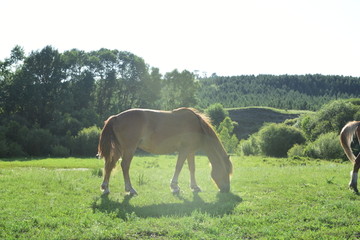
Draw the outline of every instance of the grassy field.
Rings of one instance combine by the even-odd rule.
[[[112,193],[108,196],[102,196],[100,190],[102,161],[95,159],[26,159],[0,161],[0,239],[360,239],[360,196],[353,194],[347,187],[351,167],[349,163],[337,163],[311,160],[266,158],[260,157],[233,157],[234,173],[232,180],[232,192],[228,194],[220,194],[211,180],[208,160],[204,157],[198,157],[196,162],[198,183],[203,189],[201,193],[193,194],[188,187],[189,181],[189,174],[185,166],[179,180],[182,191],[178,196],[172,195],[169,188],[169,182],[174,170],[176,155],[168,156],[139,156],[134,159],[131,171],[133,184],[140,195],[130,198],[123,193],[124,186],[119,166],[114,170],[110,185]]]

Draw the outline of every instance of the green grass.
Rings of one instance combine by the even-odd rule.
[[[90,158],[92,159],[86,158],[50,158],[28,159],[26,158],[18,159],[12,158],[14,159],[3,159],[3,161],[0,161],[0,168],[26,167],[52,168],[98,168],[103,167],[103,161],[96,158]]]
[[[132,183],[140,195],[131,198],[123,194],[124,185],[119,165],[113,172],[110,184],[111,194],[105,197],[101,195],[99,188],[102,181],[99,172],[103,162],[96,159],[46,159],[10,161],[0,161],[0,239],[360,239],[360,196],[353,194],[347,187],[351,163],[336,163],[312,160],[253,157],[233,157],[234,173],[232,180],[232,193],[220,195],[211,180],[208,160],[204,157],[198,157],[196,162],[198,183],[204,192],[193,194],[188,187],[189,183],[189,173],[185,165],[179,180],[182,191],[179,196],[172,195],[169,186],[176,160],[175,154],[167,156],[149,156],[135,157],[131,169]]]

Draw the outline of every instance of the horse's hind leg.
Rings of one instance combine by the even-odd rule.
[[[355,193],[359,193],[357,186],[358,174],[358,173],[360,166],[360,155],[359,153],[356,159],[354,165],[352,173],[351,171],[351,176],[350,185],[349,183],[350,188],[354,190]]]
[[[110,158],[105,158],[104,175],[103,184],[102,182],[101,189],[103,190],[103,194],[108,194],[110,193],[109,186],[109,181],[111,173],[116,164],[116,163],[120,157],[120,152],[118,151],[114,151],[116,152],[109,157]]]
[[[123,173],[124,180],[125,186],[125,192],[129,193],[129,195],[137,195],[137,193],[135,189],[132,186],[129,173],[130,166],[135,150],[131,151],[127,151],[123,154],[121,164],[122,169]]]
[[[193,192],[201,192],[201,190],[199,186],[197,185],[195,177],[195,160],[194,162],[195,157],[194,153],[190,153],[187,158],[189,170],[190,172],[190,188],[191,188]]]

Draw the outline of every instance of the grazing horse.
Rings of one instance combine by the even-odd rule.
[[[358,139],[360,143],[360,121],[353,121],[346,124],[341,131],[340,136],[340,141],[345,153],[350,161],[353,163],[353,169],[350,174],[351,174],[351,179],[349,185],[350,188],[354,190],[355,193],[359,193],[357,186],[358,174],[358,173],[360,166],[360,153],[356,158],[355,156],[351,149],[351,143],[356,132],[357,139]]]
[[[221,192],[230,192],[230,177],[232,173],[232,164],[224,148],[213,129],[207,117],[194,109],[188,108],[181,108],[171,111],[166,111],[142,109],[132,109],[110,117],[106,120],[100,136],[98,148],[99,157],[105,157],[105,172],[103,182],[101,187],[105,194],[109,194],[109,180],[111,172],[117,161],[121,158],[121,164],[125,186],[125,191],[132,195],[138,194],[132,186],[129,174],[129,170],[132,158],[137,148],[153,154],[166,154],[178,152],[178,157],[173,177],[170,186],[173,193],[177,193],[181,190],[178,185],[178,177],[185,161],[187,158],[190,174],[190,187],[195,192],[201,191],[196,182],[195,177],[195,169],[194,156],[196,151],[201,150],[207,155],[212,166],[211,176],[214,181]]]

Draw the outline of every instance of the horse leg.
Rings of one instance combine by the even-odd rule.
[[[180,151],[178,155],[178,157],[175,170],[173,177],[171,181],[170,188],[172,189],[172,193],[176,194],[180,192],[180,188],[178,185],[178,178],[181,171],[187,155],[183,152]]]
[[[109,186],[109,181],[111,173],[116,164],[116,163],[120,157],[120,152],[118,151],[114,151],[116,152],[109,157],[110,158],[105,158],[104,171],[105,172],[103,182],[101,186],[102,191],[103,189],[103,194],[108,194],[110,193]]]
[[[194,153],[190,153],[187,158],[189,170],[190,172],[190,188],[191,188],[193,192],[201,192],[201,190],[199,186],[197,185],[195,177],[195,163],[194,159],[195,157]]]
[[[137,193],[135,189],[132,186],[130,178],[129,171],[131,163],[135,150],[133,151],[129,151],[125,152],[122,158],[121,165],[123,173],[124,180],[125,186],[125,192],[129,193],[129,195],[134,196],[132,195],[137,195]]]
[[[355,193],[359,193],[357,186],[358,174],[358,173],[360,166],[360,153],[359,153],[355,161],[352,172],[351,173],[351,179],[349,185],[350,188],[354,190]]]

